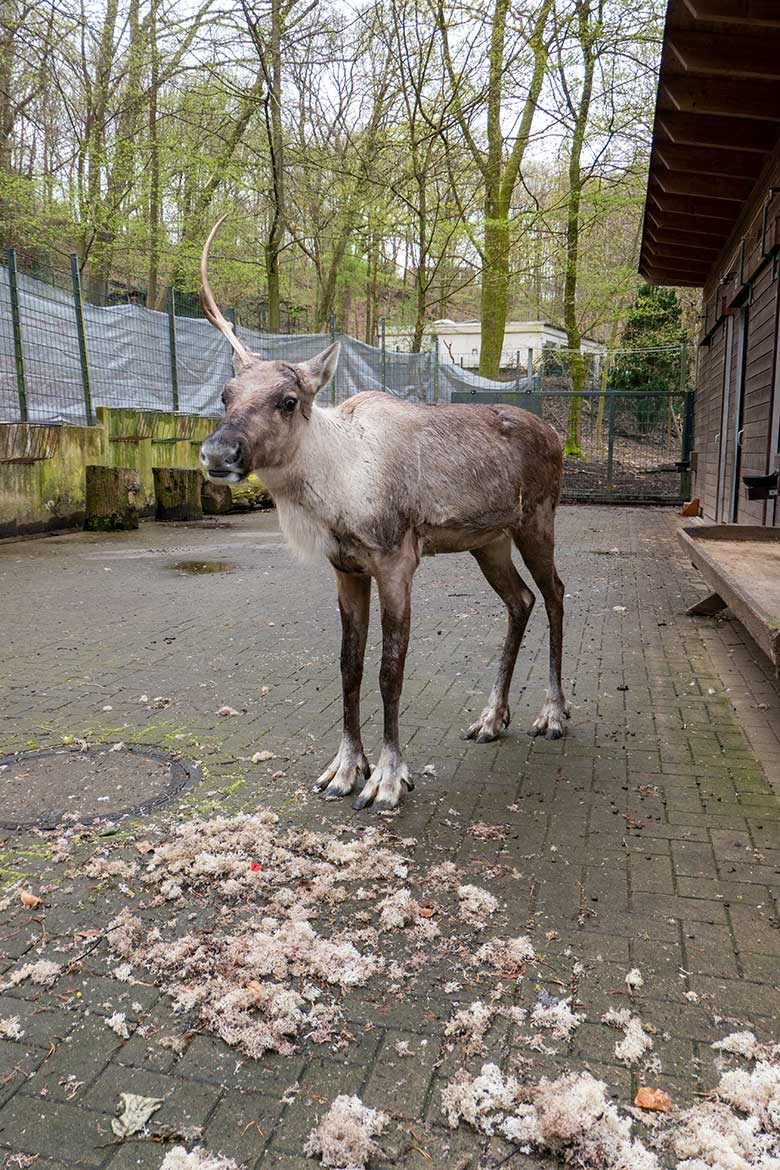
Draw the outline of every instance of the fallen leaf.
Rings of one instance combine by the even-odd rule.
[[[135,848],[138,853],[144,855],[154,851],[155,846],[151,842],[144,840],[135,842]]]
[[[144,1127],[151,1117],[163,1104],[163,1099],[149,1098],[131,1093],[121,1093],[119,1103],[122,1112],[119,1117],[112,1119],[111,1125],[116,1137],[123,1138],[138,1132]]]
[[[38,908],[42,903],[42,899],[28,891],[24,890],[20,892],[20,900],[23,905],[29,908]]]
[[[103,931],[97,928],[88,928],[74,932],[74,939],[79,940],[84,940],[93,938],[102,937]]]
[[[672,1103],[671,1099],[663,1090],[651,1088],[644,1086],[638,1090],[634,1100],[634,1104],[639,1107],[650,1111],[667,1112],[671,1107]]]
[[[263,994],[263,986],[258,980],[254,979],[248,982],[245,987],[245,990],[256,996]]]
[[[427,918],[431,918],[435,913],[435,909],[431,907],[424,906],[420,906],[418,912],[420,917]]]
[[[256,764],[257,763],[264,762],[276,758],[275,754],[267,750],[263,750],[255,753],[251,758],[251,762]]]

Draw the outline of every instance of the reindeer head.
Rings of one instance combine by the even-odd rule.
[[[217,305],[208,281],[207,267],[210,245],[225,217],[221,218],[208,235],[201,257],[201,303],[205,317],[227,338],[235,353],[235,375],[225,383],[222,396],[227,415],[217,428],[202,444],[199,458],[210,480],[218,482],[238,482],[254,470],[280,468],[291,462],[310,419],[313,400],[319,390],[329,382],[336,369],[340,347],[336,342],[310,360],[296,364],[264,360],[247,349],[235,335],[232,324],[225,319]]]

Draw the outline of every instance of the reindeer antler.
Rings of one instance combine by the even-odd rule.
[[[225,336],[241,363],[245,366],[251,365],[253,359],[251,354],[236,336],[233,325],[224,317],[217,304],[209,283],[207,271],[209,251],[212,242],[227,215],[223,215],[215,224],[211,230],[206,240],[202,251],[200,265],[200,304],[205,317],[214,326]]]

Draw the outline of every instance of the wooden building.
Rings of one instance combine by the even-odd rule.
[[[780,467],[780,362],[778,358],[780,307],[780,0],[670,0],[665,29],[639,272],[651,283],[703,288],[696,375],[695,434],[691,464],[694,496],[700,498],[702,518],[711,523],[780,527],[777,484]]]

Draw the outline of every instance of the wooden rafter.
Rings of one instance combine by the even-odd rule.
[[[661,79],[661,88],[677,110],[687,112],[735,116],[768,121],[777,123],[780,118],[780,82],[763,80],[742,80],[725,77],[696,77],[678,73],[664,72]]]
[[[743,27],[756,28],[778,28],[780,24],[780,14],[776,0],[685,0],[685,6],[692,16],[698,20],[738,24]]]
[[[667,32],[665,42],[687,73],[706,76],[721,75],[730,78],[780,79],[780,62],[772,37],[731,35],[725,36],[714,34],[708,30],[690,31],[672,29]]]
[[[777,140],[779,127],[771,122],[717,115],[681,113],[675,110],[660,109],[657,114],[656,131],[660,129],[673,144],[718,148],[723,147],[743,153],[755,152],[761,155],[772,149]],[[656,135],[658,146],[663,145],[663,140]]]
[[[653,157],[669,169],[691,172],[706,175],[755,179],[759,175],[764,161],[761,155],[723,148],[717,149],[659,142],[655,147]]]
[[[753,186],[753,180],[727,177],[716,177],[700,174],[693,171],[672,171],[661,167],[651,171],[661,190],[668,194],[700,196],[723,203],[734,202],[741,204],[749,195]]]

